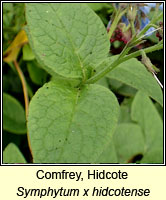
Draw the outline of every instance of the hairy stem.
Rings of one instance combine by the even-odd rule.
[[[115,16],[114,20],[108,33],[109,40],[111,38],[113,33],[116,28],[118,23],[123,15],[125,14],[126,10],[126,9],[122,11],[123,10],[119,9],[118,10]]]
[[[154,51],[159,50],[163,48],[163,44],[158,44],[160,45],[157,44],[155,45],[154,46],[143,49],[145,53],[149,53]],[[137,57],[141,55],[141,51],[143,50],[139,50],[139,51],[134,52],[122,58],[121,61],[123,62],[132,58]]]
[[[124,62],[132,58],[134,58],[141,55],[142,50],[139,50],[126,56],[121,57],[120,54],[118,57],[111,65],[106,68],[105,68],[97,74],[92,77],[86,81],[86,84],[90,84],[94,83],[103,77],[108,73],[118,66],[120,64],[123,62]],[[151,47],[145,48],[144,51],[146,53],[152,52],[156,50],[159,50],[163,48],[163,44],[161,43],[159,44],[157,44]]]

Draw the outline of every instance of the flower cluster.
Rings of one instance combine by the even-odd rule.
[[[159,7],[156,3],[145,3],[147,4],[141,3],[132,3],[129,5],[129,9],[126,14],[121,17],[121,21],[120,22],[115,29],[110,39],[111,44],[112,43],[116,41],[120,41],[124,43],[125,44],[127,44],[129,40],[130,40],[132,36],[131,31],[132,33],[131,28],[125,28],[130,26],[130,20],[133,19],[135,32],[138,33],[146,26],[151,22],[147,16],[147,14],[150,12],[151,8],[156,8],[154,7],[158,6],[158,8],[162,10],[163,9],[163,5],[162,3]],[[155,28],[154,27],[150,27],[145,34],[147,36],[151,35],[155,30]],[[159,39],[160,41],[162,38],[162,33],[161,31],[157,31],[156,35]],[[107,28],[108,33],[111,27],[111,21],[110,21],[107,27]],[[121,6],[121,4],[117,5],[115,6]],[[128,6],[125,3],[126,7]],[[123,4],[123,8],[125,8],[124,6]],[[160,26],[161,28],[161,23]]]
[[[125,44],[127,44],[128,41],[125,37],[125,36],[122,31],[119,27],[117,27],[112,36],[110,40],[111,44],[112,43],[116,41],[120,41],[124,43]]]

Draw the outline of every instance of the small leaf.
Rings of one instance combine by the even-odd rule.
[[[16,145],[12,143],[10,143],[5,149],[3,152],[3,163],[20,163],[18,164],[22,163],[26,163],[26,161],[24,157]]]
[[[163,105],[163,97],[161,89],[157,82],[154,78],[151,73],[147,71],[143,64],[137,60],[137,59],[133,58],[129,60],[124,62],[119,65],[114,69],[107,75],[110,78],[112,78],[120,81],[141,91],[142,91],[162,105]],[[116,59],[118,57],[112,57],[112,59]]]
[[[132,104],[131,114],[132,120],[136,121],[141,127],[143,131],[145,139],[145,151],[143,159],[142,158],[141,163],[162,163],[163,161],[163,124],[161,118],[152,102],[144,93],[140,92],[138,92]]]
[[[21,30],[17,35],[11,44],[4,53],[3,56],[3,61],[6,62],[11,62],[17,59],[18,54],[21,48],[24,44],[28,42],[28,39],[24,30]]]
[[[29,107],[28,128],[34,161],[36,163],[94,163],[102,153],[109,142],[117,124],[119,107],[117,100],[113,93],[109,90],[99,85],[86,85],[81,89],[69,87],[69,86],[52,82],[50,82],[39,89],[32,99]]]
[[[25,113],[23,108],[19,102],[13,97],[8,94],[4,93],[3,94],[3,126],[4,130],[11,132],[11,133],[22,134],[26,133],[26,126]]]
[[[117,154],[119,164],[120,163],[127,163],[135,156],[139,154],[143,154],[144,150],[144,139],[143,134],[141,131],[140,125],[139,127],[138,125],[131,123],[122,123],[117,126],[117,127],[113,137],[114,137],[114,143]]]
[[[35,58],[35,56],[32,51],[29,45],[30,44],[26,44],[24,45],[22,51],[23,49],[23,60],[28,61],[36,59]]]
[[[65,77],[70,78],[87,79],[92,70],[93,66],[99,63],[106,58],[109,51],[109,47],[110,45],[106,30],[101,20],[86,4],[82,3],[77,4],[73,3],[26,3],[26,11],[27,25],[26,30],[32,48],[39,62],[52,76],[58,74]]]
[[[35,59],[34,61],[28,62],[27,63],[27,67],[29,75],[33,83],[37,84],[38,85],[42,85],[46,82],[47,78],[47,74],[48,75],[43,69],[39,67],[39,65],[36,61]]]

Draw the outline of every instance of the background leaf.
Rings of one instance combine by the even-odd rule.
[[[130,106],[126,105],[122,105],[120,106],[120,110],[119,121],[117,122],[122,123],[131,122],[130,110]]]
[[[13,97],[8,94],[4,93],[3,94],[3,126],[4,130],[11,132],[11,133],[22,134],[26,133],[26,127],[25,112],[23,108],[19,102]]]
[[[28,3],[26,5],[27,31],[29,40],[38,60],[51,75],[57,74],[70,78],[84,78],[89,76],[94,65],[99,63],[106,58],[109,51],[109,41],[106,30],[103,24],[100,19],[86,4],[80,3],[76,4],[68,3],[46,3]]]
[[[133,58],[129,60],[124,62],[119,65],[108,74],[108,77],[111,78],[118,80],[141,91],[142,91],[162,105],[163,103],[163,97],[161,89],[157,82],[152,75],[152,74],[147,71],[143,64],[137,60],[137,59]],[[113,59],[117,58],[116,56],[114,57],[111,58]]]
[[[103,152],[97,160],[97,163],[101,163],[99,164],[106,163],[118,163],[118,158],[116,153],[115,146],[113,140],[113,138],[111,138],[111,140],[109,144],[107,146]]]
[[[28,42],[28,39],[24,30],[21,30],[17,35],[13,41],[4,53],[3,57],[3,61],[7,62],[11,62],[17,59],[18,54],[21,48],[24,44]]]
[[[58,84],[54,82],[51,82],[41,87],[32,99],[29,108],[28,129],[35,163],[94,163],[96,161],[107,145],[111,141],[111,137],[115,129],[117,123],[119,107],[115,95],[107,89],[98,85],[86,85],[80,90],[62,84]]]
[[[134,96],[136,93],[138,91],[134,88],[119,81],[118,80],[109,78],[110,87],[112,91],[121,95],[126,96]]]
[[[138,123],[141,127],[144,134],[145,140],[145,150],[143,160],[142,158],[141,163],[163,163],[163,124],[161,118],[152,102],[144,93],[140,92],[138,92],[134,99],[132,106],[131,113],[132,119]]]
[[[15,37],[22,28],[25,22],[24,9],[24,3],[11,3],[7,2],[6,4],[4,1],[3,6],[3,51],[7,49],[7,48],[14,39]]]
[[[106,3],[87,3],[88,6],[95,11],[98,11],[104,8],[112,8],[110,4]]]
[[[113,139],[115,147],[117,154],[119,164],[120,163],[129,163],[132,158],[137,155],[139,154],[143,154],[144,150],[144,139],[143,134],[141,130],[140,126],[137,125],[132,123],[123,123],[118,125],[114,134],[114,139]]]
[[[26,163],[26,161],[24,157],[16,145],[12,143],[8,144],[8,145],[3,152],[3,163],[20,163],[18,164],[22,163]]]
[[[22,52],[23,50],[23,60],[30,61],[30,60],[34,60],[35,58],[35,56],[32,51],[29,45],[30,44],[25,44],[23,47]]]
[[[41,68],[40,67],[38,63],[37,64],[36,60],[34,60],[30,62],[27,62],[27,67],[29,75],[33,83],[38,84],[36,85],[40,85],[42,86],[47,80],[48,74]]]

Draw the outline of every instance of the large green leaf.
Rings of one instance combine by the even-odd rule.
[[[99,157],[97,160],[97,163],[118,163],[118,159],[117,154],[116,152],[114,142],[112,137],[111,140],[109,144],[107,146],[103,152]]]
[[[26,30],[28,35],[29,41],[34,51],[36,56],[40,63],[44,66],[47,71],[53,75],[57,73],[65,77],[72,78],[81,78],[85,79],[90,75],[92,68],[106,58],[109,51],[109,40],[104,26],[100,19],[94,12],[91,8],[85,4],[81,3],[26,3],[26,12],[27,26]]]
[[[144,150],[144,139],[143,134],[141,130],[140,126],[137,125],[132,123],[123,123],[118,125],[114,134],[114,139],[113,139],[115,147],[117,154],[119,164],[120,163],[127,163],[131,161],[133,157],[139,154],[143,154]]]
[[[145,139],[145,150],[143,159],[140,161],[143,163],[162,163],[163,161],[163,124],[160,116],[151,100],[143,93],[142,92],[138,92],[133,102],[131,112],[132,119],[138,123],[141,127],[143,131]]]
[[[103,151],[109,142],[114,131],[118,120],[119,106],[116,98],[112,92],[102,86],[96,85],[86,85],[81,89],[69,87],[68,85],[59,84],[52,81],[39,89],[32,99],[29,107],[28,128],[34,161],[36,163],[94,163]]]
[[[19,102],[13,97],[8,94],[4,93],[3,94],[3,126],[4,130],[8,131],[12,133],[22,134],[26,133],[26,124],[25,113],[23,108]]]
[[[161,89],[157,82],[154,78],[151,73],[147,71],[143,64],[135,58],[133,58],[129,60],[122,63],[110,72],[107,76],[110,78],[112,78],[118,80],[139,90],[142,91],[151,97],[162,105],[163,103],[163,97]],[[113,60],[117,58],[115,55],[112,59]]]
[[[8,145],[3,152],[3,163],[26,163],[26,161],[24,157],[16,145],[12,143],[8,144]]]

